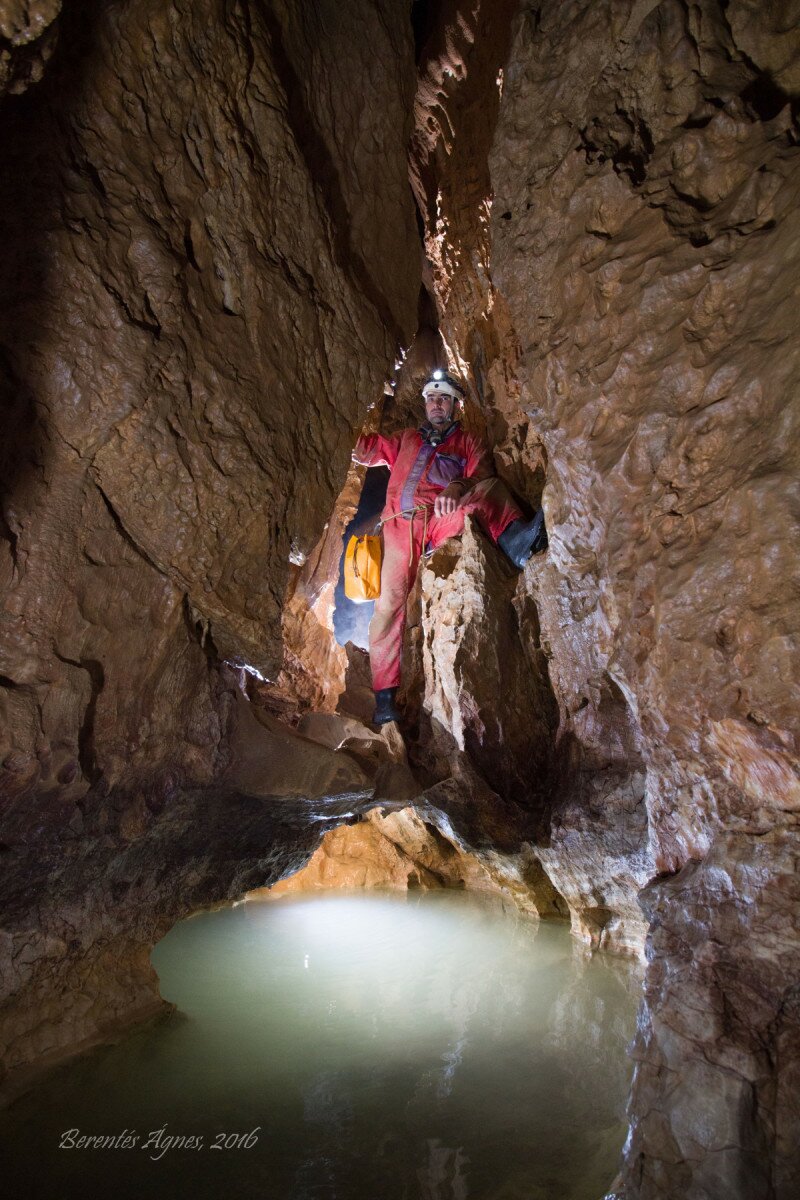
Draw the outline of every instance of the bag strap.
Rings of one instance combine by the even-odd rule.
[[[388,521],[404,516],[410,516],[409,529],[409,567],[413,566],[413,529],[414,517],[416,513],[421,512],[424,514],[423,522],[423,537],[422,542],[423,552],[426,540],[429,506],[425,505],[418,505],[410,509],[400,511],[382,519],[378,522],[375,528],[377,533]]]
[[[411,518],[409,524],[409,567],[413,566],[413,524],[415,515],[420,512],[424,513],[423,524],[423,537],[422,541],[423,551],[426,542],[429,505],[417,505],[410,509],[399,511],[379,520],[375,525],[372,536],[378,536],[382,529],[383,525],[394,519],[407,516]],[[357,552],[359,543],[370,535],[364,534],[357,537],[353,558],[353,566],[355,577],[361,577],[357,564]]]

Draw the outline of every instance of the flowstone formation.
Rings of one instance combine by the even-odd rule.
[[[53,52],[57,37],[57,18],[61,10],[63,0],[4,0],[0,7],[0,96],[6,93],[20,94],[31,84],[41,79],[45,65]]]
[[[798,1142],[798,763],[796,474],[798,454],[796,300],[800,166],[796,106],[800,77],[797,11],[791,4],[662,3],[524,3],[510,28],[499,6],[452,6],[450,24],[431,33],[420,63],[414,173],[445,341],[455,362],[470,366],[498,442],[497,465],[535,503],[541,462],[550,546],[547,562],[530,564],[518,591],[535,602],[559,713],[551,830],[539,853],[550,879],[575,910],[595,899],[577,919],[603,930],[635,911],[639,887],[650,926],[645,1006],[637,1046],[630,1133],[620,1196],[789,1197],[800,1185]]]
[[[0,5],[3,272],[2,611],[0,658],[4,1027],[7,1069],[40,1063],[160,1008],[148,948],[184,912],[269,886],[466,886],[502,891],[528,912],[565,917],[587,947],[648,954],[624,1167],[612,1193],[621,1200],[787,1200],[800,1190],[797,590],[797,337],[800,49],[796,6],[747,0],[443,0],[439,3],[140,0],[54,4]],[[342,533],[355,512],[363,476],[348,462],[358,429],[414,424],[421,379],[445,361],[471,386],[465,419],[494,445],[497,470],[530,508],[544,502],[551,547],[517,574],[475,526],[425,562],[409,607],[401,733],[366,729],[370,690],[363,651],[335,644],[332,611]]]
[[[219,0],[130,0],[67,4],[0,5],[0,61],[14,74],[0,114],[2,266],[2,519],[0,523],[0,794],[2,798],[4,1065],[8,1069],[102,1035],[105,1028],[153,1003],[147,950],[169,922],[192,907],[239,893],[301,865],[325,830],[372,793],[355,765],[332,767],[314,780],[283,787],[275,731],[255,730],[262,768],[242,778],[235,748],[240,722],[235,679],[221,668],[225,659],[271,677],[280,668],[282,605],[298,567],[320,537],[370,397],[379,394],[398,348],[413,335],[420,270],[406,159],[414,86],[413,35],[403,6],[339,0],[313,5],[251,5]],[[249,848],[239,853],[240,794],[263,797],[248,814]],[[308,824],[316,800],[335,795],[326,819]],[[42,73],[30,66],[46,40],[51,53]],[[176,839],[178,849],[162,855],[161,839]]]

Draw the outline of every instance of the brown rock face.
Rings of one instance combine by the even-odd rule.
[[[420,272],[406,162],[414,82],[412,31],[402,7],[349,0],[304,6],[138,1],[68,4],[55,24],[57,47],[40,83],[3,101],[0,225],[2,232],[2,519],[0,523],[0,785],[9,958],[15,961],[32,928],[61,945],[60,894],[81,894],[83,867],[101,878],[123,842],[159,854],[151,806],[169,815],[220,779],[231,761],[236,691],[219,674],[220,659],[233,659],[271,676],[281,663],[281,611],[293,565],[314,548],[345,477],[351,447],[369,403],[379,397],[398,346],[412,334]],[[167,902],[167,885],[146,890],[131,874],[118,897],[99,885],[85,894],[80,916],[83,961],[70,976],[40,974],[30,1016],[76,983],[112,910],[115,934],[143,948],[166,914],[235,892],[243,868],[219,845],[188,870],[206,881]],[[31,42],[55,16],[59,5],[2,5],[0,48]],[[95,1035],[103,999],[61,1033],[25,1036],[10,1060]],[[40,951],[27,949],[22,973],[11,965],[3,983],[18,1004]],[[282,870],[288,869],[292,844],[312,850],[321,829],[287,836]],[[139,1005],[132,986],[107,1006],[115,1017]],[[30,916],[34,880],[53,900]],[[260,825],[264,854],[275,835],[271,817]],[[116,986],[99,966],[90,989]],[[24,1037],[12,1016],[9,1038]]]
[[[650,886],[643,894],[643,907],[652,921],[645,995],[649,1018],[635,1043],[636,1078],[631,1107],[632,1123],[624,1195],[676,1194],[792,1197],[800,1180],[797,1130],[800,1117],[800,1055],[798,1051],[797,917],[800,898],[797,839],[792,830],[778,828],[758,839],[739,833],[720,834],[702,862],[692,863],[673,878]]]
[[[545,660],[539,647],[527,637],[513,603],[517,573],[475,525],[469,524],[460,540],[445,544],[421,569],[420,584],[422,597],[421,636],[425,703],[422,742],[433,763],[446,763],[451,754],[464,753],[501,796],[528,805],[545,794],[552,741],[557,714],[545,673]]]
[[[798,1186],[796,1066],[800,1037],[794,996],[800,961],[797,902],[789,866],[797,852],[797,544],[792,482],[798,469],[796,305],[800,160],[793,102],[799,58],[796,12],[791,5],[609,3],[522,4],[508,52],[504,22],[493,6],[459,11],[469,47],[457,72],[448,72],[433,104],[427,80],[450,61],[443,39],[430,38],[419,94],[428,115],[418,169],[443,334],[455,362],[469,364],[499,443],[497,463],[533,503],[543,463],[550,550],[545,564],[530,564],[517,592],[535,601],[560,718],[549,838],[535,849],[580,930],[595,941],[636,940],[636,890],[657,874],[670,877],[647,888],[649,974],[631,1110],[632,1128],[620,1194],[645,1197],[790,1196]],[[470,170],[468,186],[485,183],[482,203],[462,204],[460,142],[488,158]],[[476,111],[477,99],[493,72],[497,96]]]
[[[498,887],[531,912],[570,916],[575,935],[595,946],[648,953],[624,1166],[612,1195],[627,1200],[793,1200],[800,1187],[800,951],[797,878],[800,759],[798,708],[796,297],[800,249],[800,54],[796,5],[738,0],[557,0],[415,6],[417,75],[408,6],[362,0],[242,5],[222,0],[0,5],[1,136],[3,503],[0,527],[0,782],[6,1063],[17,1068],[91,1040],[159,1006],[147,949],[183,912],[272,884],[311,862],[290,884]],[[333,575],[360,484],[348,455],[365,418],[393,430],[416,418],[419,379],[443,357],[471,383],[466,419],[493,441],[497,468],[530,507],[544,503],[551,548],[517,576],[475,528],[423,565],[409,625],[405,739],[360,726],[369,699],[361,660],[332,640]],[[409,169],[428,253],[420,296],[419,246],[408,185]],[[249,708],[224,661],[261,681]]]
[[[15,840],[5,853],[12,866],[3,881],[4,927],[0,941],[0,975],[3,981],[2,1062],[13,1089],[25,1078],[24,1067],[45,1062],[104,1039],[131,1022],[164,1009],[148,953],[176,920],[194,910],[233,899],[301,868],[329,828],[355,817],[373,802],[374,787],[355,759],[324,748],[263,717],[240,696],[232,702],[228,725],[228,763],[211,786],[190,788],[165,778],[127,790],[91,790],[66,825],[64,812],[39,815],[50,826],[36,836],[7,819],[3,830]]]
[[[337,889],[434,889],[444,887],[468,887],[472,890],[497,892],[501,890],[477,859],[458,850],[431,825],[427,825],[413,809],[407,808],[386,814],[374,810],[355,825],[342,825],[327,833],[305,868],[268,888],[252,893],[254,897],[274,898],[298,892]]]
[[[62,6],[62,0],[1,0],[0,5],[0,97],[7,92],[19,94],[42,77],[45,65],[54,50],[57,34],[57,19]]]

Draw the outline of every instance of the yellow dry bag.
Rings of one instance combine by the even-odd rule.
[[[378,599],[380,592],[382,550],[380,536],[366,535],[359,537],[352,535],[348,542],[345,555],[344,576],[345,596],[354,602],[362,603]]]

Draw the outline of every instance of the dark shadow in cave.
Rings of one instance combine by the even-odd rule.
[[[60,14],[54,52],[41,82],[32,84],[20,95],[5,95],[0,103],[3,117],[0,140],[3,169],[0,179],[0,239],[4,248],[0,266],[0,529],[0,536],[9,540],[12,556],[16,556],[15,501],[45,473],[51,440],[46,416],[30,384],[32,352],[41,338],[50,289],[51,264],[47,239],[50,226],[63,218],[58,201],[64,190],[58,155],[52,153],[52,145],[69,140],[63,114],[73,112],[80,99],[84,79],[91,69],[95,27],[90,14],[71,8],[67,28],[67,14]],[[86,164],[71,163],[77,181]],[[86,186],[95,189],[103,185],[87,176]]]
[[[442,0],[413,0],[411,12],[411,21],[414,37],[416,62],[419,64],[426,44],[431,35],[438,26],[442,10]]]

